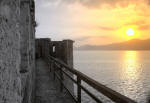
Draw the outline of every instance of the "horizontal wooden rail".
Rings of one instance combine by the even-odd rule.
[[[52,62],[56,63],[57,66],[61,71],[62,67],[66,69],[64,70],[66,70],[73,74],[77,76],[77,78],[86,83],[90,86],[97,90],[97,91],[101,93],[113,101],[117,103],[136,103],[135,101],[115,91],[101,84],[93,79],[82,73],[71,67],[70,67],[66,64],[60,60],[55,58],[51,56],[48,56],[48,60]],[[84,91],[92,98],[98,103],[103,103],[100,100],[89,91],[84,87],[81,84],[81,83],[75,80],[68,74],[64,71],[62,70],[63,73],[67,76],[76,84],[77,84],[78,90],[79,90],[78,93],[81,93],[80,88]],[[78,102],[80,103],[81,101],[81,94],[78,94],[79,98],[78,96],[79,101]]]
[[[56,76],[60,82],[69,93],[76,103],[78,103],[78,102],[75,97],[69,90],[65,85],[63,81],[61,79],[59,75],[55,72],[54,72]]]

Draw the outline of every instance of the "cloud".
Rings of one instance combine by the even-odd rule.
[[[150,28],[150,23],[149,25],[148,21],[144,20],[138,20],[140,21],[135,21],[124,24],[128,26],[131,25],[137,26],[138,30],[149,30]]]
[[[148,4],[150,4],[150,0],[60,0],[62,4],[63,3],[69,3],[70,4],[75,3],[79,3],[83,5],[84,6],[92,8],[97,8],[104,4],[108,5],[112,7],[117,6],[115,5],[128,6],[128,4],[133,3],[142,2]]]
[[[70,4],[75,3],[79,3],[87,7],[98,7],[103,4],[105,3],[106,4],[113,5],[119,2],[124,1],[122,0],[61,0],[61,3],[69,3]]]
[[[64,4],[72,4],[77,3],[81,4],[86,7],[93,8],[97,8],[104,4],[108,5],[112,7],[118,5],[124,6],[128,6],[129,3],[133,3],[142,2],[148,4],[150,4],[150,0],[35,0],[36,2],[40,2],[46,4],[44,5],[50,4],[48,5],[53,4],[57,4],[58,6]]]
[[[92,36],[84,36],[86,37],[75,38],[75,41],[83,41],[88,39]]]
[[[146,25],[141,25],[137,28],[140,30],[149,30],[150,28],[150,24],[144,24]]]
[[[118,29],[119,28],[111,27],[99,26],[99,29],[107,31],[113,31]]]
[[[139,21],[134,21],[126,23],[125,25],[128,25],[126,26],[131,25],[138,25],[145,24],[147,22],[144,20],[137,20]]]
[[[83,41],[93,38],[106,39],[110,39],[110,37],[103,35],[101,36],[86,36],[78,38],[73,39],[76,41]]]
[[[123,0],[79,0],[81,3],[82,4],[89,7],[99,7],[100,5],[106,3],[104,4],[114,5],[119,2]]]

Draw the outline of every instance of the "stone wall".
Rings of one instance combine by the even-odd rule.
[[[61,60],[65,63],[71,67],[73,67],[73,41],[71,40],[55,41],[51,41],[51,39],[47,38],[38,38],[40,39],[36,39],[36,54],[37,58],[42,57],[42,58],[46,58],[49,54],[50,55]]]
[[[0,103],[33,103],[34,97],[34,82],[35,75],[34,64],[35,66],[34,59],[34,50],[35,29],[34,12],[34,1],[32,0],[0,0]]]
[[[51,41],[49,38],[45,38],[41,39],[36,39],[36,54],[37,58],[41,57],[46,58],[47,56],[47,54],[48,56],[50,52],[50,48],[49,48]]]
[[[19,70],[20,70],[20,57],[21,59],[20,52],[20,38],[19,17],[20,7],[19,9],[20,2],[15,0],[1,0],[0,3],[0,103],[20,103],[21,101],[21,82]]]
[[[21,9],[20,15],[21,21],[20,19],[21,35],[21,47],[20,51],[21,55],[21,67],[20,69],[22,85],[21,91],[22,91],[23,103],[32,103],[34,102],[35,84],[35,23],[34,8],[34,1],[32,0],[21,0],[20,5],[20,11]]]

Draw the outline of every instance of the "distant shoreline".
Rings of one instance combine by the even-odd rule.
[[[144,40],[137,39],[133,39],[128,41],[123,42],[110,44],[106,45],[85,45],[78,47],[74,47],[74,50],[111,50],[109,51],[116,50],[126,50],[130,51],[128,50],[132,51],[130,50],[135,51],[144,51],[142,50],[146,51],[145,50],[149,51],[150,49],[150,39]]]

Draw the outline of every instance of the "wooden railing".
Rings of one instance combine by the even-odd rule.
[[[54,67],[54,64],[58,69],[56,70],[54,69],[54,80],[56,76],[58,80],[59,78],[60,84],[61,82],[60,89],[62,91],[64,87],[70,94],[72,96],[76,103],[81,103],[81,90],[82,90],[86,93],[94,100],[98,103],[102,103],[102,101],[96,96],[92,93],[80,83],[83,81],[96,90],[104,95],[110,99],[114,102],[119,103],[137,103],[133,100],[132,100],[129,98],[109,88],[103,85],[96,81],[84,74],[80,72],[75,69],[70,67],[66,64],[58,59],[55,58],[51,56],[48,56],[47,59],[48,62],[52,69],[52,67]],[[64,83],[63,75],[65,75],[69,78],[70,78],[71,81],[77,85],[77,98],[72,94]],[[70,75],[68,73],[69,72],[76,76],[78,78],[76,79],[75,79]],[[58,75],[58,70],[61,72]],[[65,71],[64,69],[65,67]],[[67,72],[66,71],[67,69]]]

